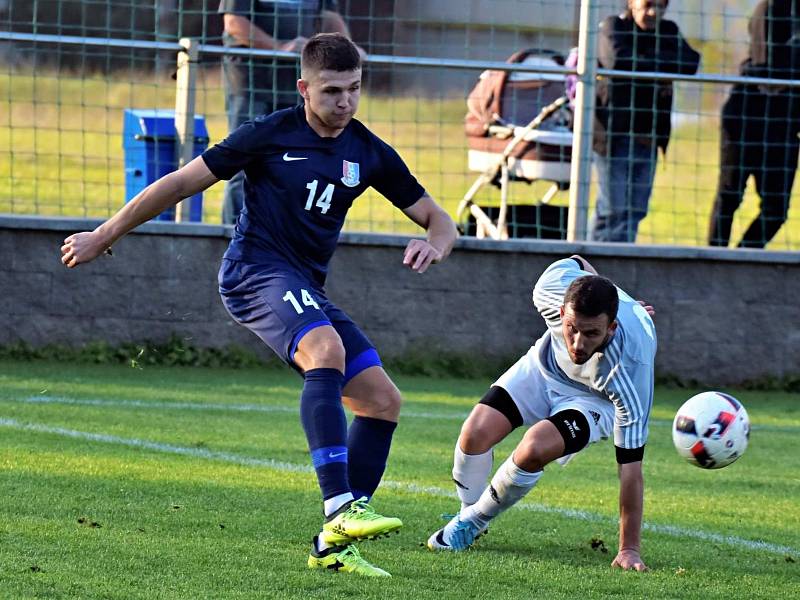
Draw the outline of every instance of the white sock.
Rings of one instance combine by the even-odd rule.
[[[542,475],[544,471],[528,472],[520,468],[514,463],[511,455],[499,468],[492,479],[489,487],[481,495],[477,502],[470,507],[462,511],[460,515],[461,520],[470,520],[482,529],[486,527],[491,519],[516,503],[534,487]]]
[[[326,542],[325,543],[323,533],[321,530],[316,539],[316,551],[321,552],[328,548],[332,547],[333,545]]]
[[[455,448],[452,476],[456,484],[457,493],[461,501],[461,508],[463,509],[477,502],[486,487],[491,471],[493,463],[493,449],[481,454],[471,455],[463,453],[457,441]]]
[[[327,518],[348,502],[354,500],[354,497],[350,491],[346,493],[340,494],[324,501],[324,513]],[[316,546],[317,551],[319,552],[334,546],[334,544],[330,544],[325,541],[324,531],[320,531],[317,537]]]
[[[325,500],[324,501],[324,513],[326,517],[331,515],[348,502],[354,500],[354,496],[350,491]]]

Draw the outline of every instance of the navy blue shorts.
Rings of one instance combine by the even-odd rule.
[[[341,338],[345,351],[345,383],[367,368],[373,366],[381,366],[380,358],[372,343],[347,314],[328,300],[322,289],[292,267],[285,264],[253,264],[223,258],[219,273],[219,290],[224,306],[235,321],[251,330],[283,360],[292,367],[299,370],[293,359],[298,343],[307,332],[319,326],[332,325]]]

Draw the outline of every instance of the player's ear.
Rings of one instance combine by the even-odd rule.
[[[617,328],[618,322],[615,318],[615,320],[611,322],[608,328],[608,332],[609,334],[613,334]]]
[[[565,308],[563,304],[560,308],[560,316],[562,319],[565,313]]]
[[[308,100],[308,82],[302,78],[297,80],[297,85],[296,83],[298,93],[306,100]]]

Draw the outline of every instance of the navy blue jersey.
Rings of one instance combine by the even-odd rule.
[[[259,117],[240,126],[223,141],[204,152],[202,158],[215,177],[226,180],[242,169],[245,173],[245,190],[244,207],[237,222],[234,236],[224,257],[260,264],[282,259],[322,285],[348,210],[355,199],[371,186],[400,209],[408,208],[426,193],[396,152],[354,118],[336,138],[322,138],[306,123],[304,107],[300,106]]]

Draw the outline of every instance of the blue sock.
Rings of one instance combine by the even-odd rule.
[[[351,424],[348,435],[349,465],[349,479],[353,494],[356,499],[365,496],[370,499],[378,486],[385,470],[393,434],[397,423],[380,419],[360,416],[356,416]]]
[[[341,398],[343,374],[335,368],[319,368],[306,371],[300,406],[301,421],[305,431],[313,463],[324,500],[349,492],[348,471],[347,424]]]

